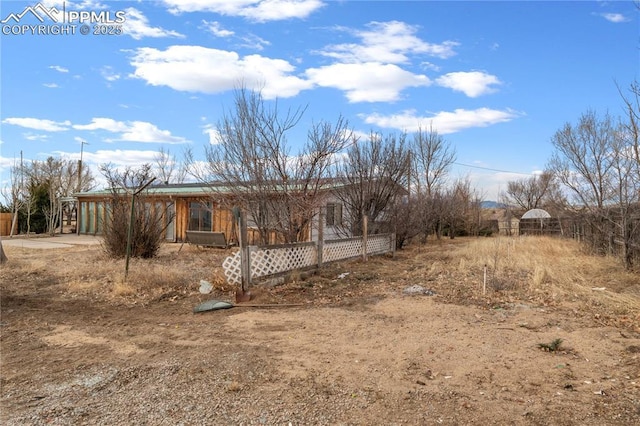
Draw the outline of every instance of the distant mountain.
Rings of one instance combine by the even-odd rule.
[[[482,202],[481,203],[481,208],[486,209],[500,209],[505,208],[508,206],[506,204],[495,201],[484,201]]]

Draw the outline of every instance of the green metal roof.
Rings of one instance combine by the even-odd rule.
[[[168,196],[182,196],[186,197],[191,196],[197,197],[208,196],[214,194],[232,194],[233,192],[228,185],[216,184],[200,184],[188,183],[186,184],[165,184],[150,186],[146,191],[147,195]],[[104,189],[100,190],[84,192],[73,194],[73,196],[79,198],[108,197],[112,193],[111,189]],[[320,190],[326,190],[335,189],[343,185],[338,182],[334,180],[320,184]],[[295,190],[297,186],[290,184],[290,189]],[[283,185],[279,185],[276,189],[283,189]],[[267,185],[268,189],[273,189],[273,186]]]
[[[161,185],[159,186],[150,186],[145,192],[149,195],[165,195],[188,196],[198,196],[209,195],[215,192],[222,192],[229,193],[228,188],[224,188],[218,187],[214,190],[211,186],[201,185]],[[112,193],[111,189],[100,190],[78,193],[73,195],[79,198],[96,197],[103,197],[110,196]]]

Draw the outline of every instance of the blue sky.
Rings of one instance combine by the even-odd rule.
[[[292,145],[304,140],[309,124],[322,120],[334,121],[342,113],[357,132],[399,133],[433,125],[458,152],[453,177],[468,177],[487,199],[495,199],[507,182],[542,170],[551,154],[551,137],[566,121],[575,122],[588,109],[620,115],[623,107],[615,83],[626,89],[639,73],[639,38],[638,11],[632,1],[594,2],[528,2],[252,0],[62,1],[23,2],[3,0],[0,4],[1,33],[0,38],[0,187],[8,185],[10,165],[20,158],[42,160],[51,155],[79,160],[81,140],[85,140],[83,159],[91,168],[109,162],[124,166],[151,162],[161,147],[179,157],[188,146],[200,157],[223,111],[232,107],[233,89],[242,83],[249,88],[260,88],[267,99],[277,99],[282,107],[308,107],[302,121],[290,136]],[[42,34],[26,26],[39,24],[51,32],[66,25],[66,34]],[[82,24],[89,25],[90,34],[80,34]],[[37,17],[26,8],[40,6]],[[93,13],[80,22],[80,11]],[[101,35],[93,31],[121,32]]]

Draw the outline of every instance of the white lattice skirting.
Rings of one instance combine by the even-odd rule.
[[[250,258],[251,278],[257,278],[316,265],[318,260],[316,243],[301,243],[280,246],[262,247],[250,246]],[[323,263],[352,258],[362,255],[363,241],[362,237],[356,237],[342,240],[326,241],[323,245]],[[367,255],[382,254],[393,250],[393,236],[389,234],[367,236]],[[232,256],[227,257],[222,264],[227,281],[231,284],[241,284],[241,256],[239,251]]]

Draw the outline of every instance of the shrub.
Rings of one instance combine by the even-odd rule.
[[[134,257],[151,258],[157,255],[164,237],[166,226],[172,221],[167,212],[151,207],[155,204],[149,201],[144,190],[155,179],[150,175],[151,167],[148,163],[135,170],[130,168],[120,171],[111,165],[101,165],[101,170],[109,183],[111,195],[107,210],[107,219],[104,225],[104,234],[103,247],[109,256],[117,258],[126,257],[129,231],[129,223],[131,219],[131,209],[132,197],[134,198],[131,249],[130,255]]]
[[[134,209],[134,217],[131,244],[131,257],[151,258],[157,255],[164,237],[166,226],[163,226],[162,216],[164,212],[152,211],[148,208],[150,204],[145,202],[146,197],[140,196],[136,198]],[[104,229],[103,247],[109,256],[122,259],[126,254],[131,210],[131,198],[123,196],[113,196],[110,205]]]

